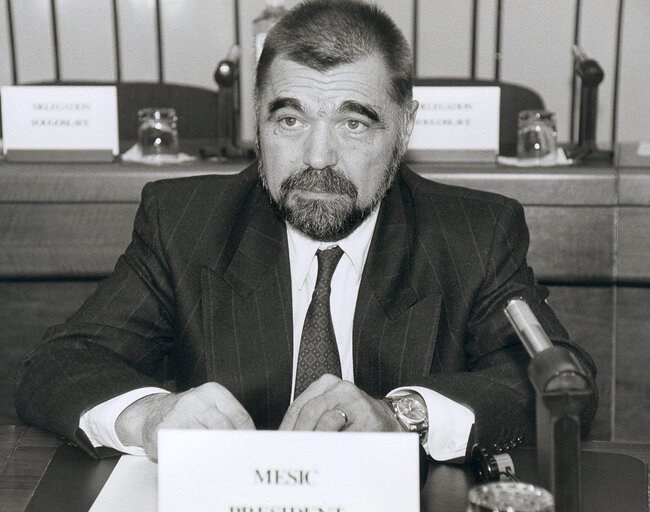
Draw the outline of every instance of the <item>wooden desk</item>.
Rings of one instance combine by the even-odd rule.
[[[0,509],[4,512],[23,512],[26,508],[56,449],[62,443],[56,437],[39,429],[22,426],[0,426]],[[601,452],[628,454],[644,460],[647,465],[650,461],[650,443],[631,443],[591,442],[584,445],[585,450]],[[455,467],[447,466],[432,466],[430,472],[458,471]],[[437,489],[428,482],[423,491],[423,495],[442,491]]]

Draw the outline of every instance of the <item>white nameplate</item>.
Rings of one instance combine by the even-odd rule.
[[[81,155],[80,159],[84,159],[84,155],[94,160],[93,155],[107,155],[111,158],[119,153],[119,145],[116,88],[112,86],[3,86],[0,92],[2,103],[2,120],[4,143],[3,154],[8,155],[16,154],[16,159],[27,159],[41,160],[39,156],[52,155],[51,159],[66,159],[65,157],[57,158],[57,153],[70,157],[74,160],[75,151]]]
[[[249,431],[161,430],[158,439],[158,512],[196,511],[225,512],[416,512],[420,510],[419,489],[418,435],[410,433],[344,433]]]
[[[495,161],[499,146],[499,129],[500,91],[499,87],[450,87],[416,86],[414,90],[414,97],[419,103],[415,124],[409,143],[407,155],[416,159],[418,153],[450,152],[449,154],[466,152],[479,152],[491,155],[491,159]]]

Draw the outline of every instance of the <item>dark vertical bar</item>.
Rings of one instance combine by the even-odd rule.
[[[615,65],[613,91],[612,123],[611,140],[612,146],[612,150],[616,150],[615,146],[617,142],[617,124],[618,102],[618,95],[620,67],[622,28],[624,5],[624,0],[619,0],[618,12],[617,29],[616,44]]]
[[[501,59],[501,43],[502,21],[502,0],[497,0],[497,16],[496,25],[495,48],[495,72],[494,77],[495,81],[500,81]]]
[[[575,71],[575,55],[573,58],[572,80],[571,97],[571,105],[570,110],[571,114],[570,131],[570,139],[571,143],[574,143],[575,137],[575,113],[576,105],[577,83],[577,79]],[[580,41],[580,24],[581,0],[576,0],[574,24],[574,36],[573,40],[575,45],[578,45]]]
[[[477,48],[478,14],[478,0],[473,0],[472,13],[472,29],[471,52],[471,58],[470,75],[472,79],[476,79],[476,58]]]
[[[117,0],[112,0],[113,16],[114,38],[114,44],[116,75],[116,82],[121,82],[121,60],[120,39],[118,11]]]
[[[235,35],[235,44],[238,45],[240,44],[240,36],[239,32],[240,28],[239,7],[239,1],[237,0],[233,0],[234,8]]]
[[[6,4],[7,12],[8,25],[10,45],[11,58],[12,76],[12,84],[16,85],[18,82],[17,63],[15,47],[15,40],[13,24],[13,18],[12,11],[11,0],[7,0]]]
[[[162,38],[161,15],[161,11],[160,0],[156,0],[155,4],[156,10],[156,27],[157,43],[158,59],[159,77],[158,79],[159,83],[163,83],[164,79],[163,57]]]
[[[59,49],[58,32],[58,28],[56,12],[56,0],[50,0],[51,10],[51,14],[53,37],[53,50],[55,62],[55,78],[56,82],[59,82],[61,77],[60,70],[60,60]]]
[[[414,77],[417,78],[418,76],[418,58],[417,60],[418,52],[418,15],[419,11],[418,4],[418,0],[413,0],[413,25],[412,29],[413,33],[412,49],[413,59],[414,73]]]

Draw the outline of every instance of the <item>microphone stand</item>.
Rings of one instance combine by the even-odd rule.
[[[536,431],[538,472],[544,486],[555,496],[556,512],[579,512],[581,508],[581,437],[580,417],[593,392],[588,374],[573,353],[563,346],[553,345],[528,305],[521,298],[509,300],[505,309],[505,313],[520,338],[531,358],[527,373],[536,393]]]
[[[598,105],[598,86],[603,81],[604,71],[596,60],[589,59],[580,46],[574,45],[572,49],[574,57],[574,74],[579,77],[581,82],[580,93],[579,120],[578,144],[567,150],[567,156],[575,160],[584,161],[589,160],[593,161],[600,160],[611,161],[613,152],[604,150],[598,150],[596,142],[596,136]],[[572,143],[573,141],[573,129],[572,131]]]
[[[214,74],[214,78],[219,88],[218,92],[217,119],[217,131],[216,144],[201,148],[200,152],[202,158],[216,157],[222,160],[232,157],[236,158],[247,156],[247,151],[239,147],[239,98],[238,94],[239,84],[239,48],[235,44],[230,50],[228,56],[219,62]]]

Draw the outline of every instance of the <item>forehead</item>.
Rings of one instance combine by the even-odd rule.
[[[389,95],[390,82],[384,61],[378,56],[372,55],[354,63],[341,65],[322,72],[282,57],[275,58],[270,67],[267,82],[263,95],[265,104],[275,98],[285,97],[296,98],[307,105],[320,108],[335,108],[345,101],[355,101],[364,103],[384,111],[393,102]]]

